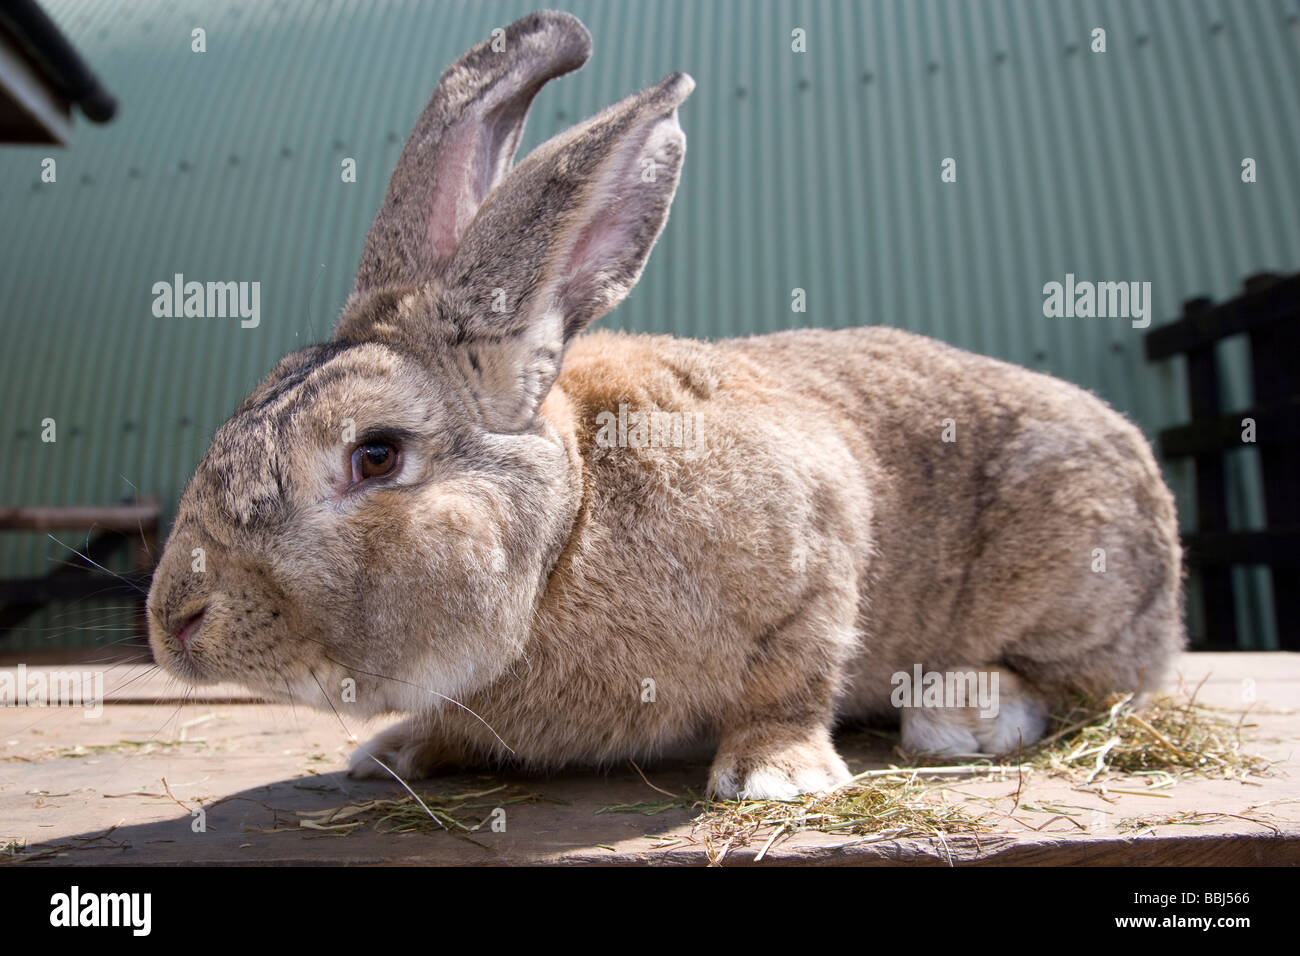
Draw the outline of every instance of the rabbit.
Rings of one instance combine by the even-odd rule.
[[[1174,502],[1141,431],[1097,397],[1067,382],[893,328],[809,329],[714,342],[586,329],[632,290],[665,223],[686,154],[677,112],[695,83],[678,72],[549,140],[513,165],[527,112],[541,86],[587,61],[592,41],[580,21],[562,12],[537,12],[472,49],[444,73],[400,157],[331,340],[286,355],[219,430],[184,491],[147,599],[150,642],[158,664],[188,682],[238,681],[272,698],[310,702],[349,716],[406,715],[355,753],[351,775],[419,778],[463,767],[599,765],[705,747],[713,757],[707,787],[715,797],[785,800],[838,787],[852,778],[831,737],[837,723],[884,718],[900,724],[903,749],[942,755],[1014,752],[1042,737],[1050,710],[1074,693],[1148,692],[1183,645],[1180,548]],[[965,707],[898,706],[895,679],[915,668],[999,674],[997,714]]]

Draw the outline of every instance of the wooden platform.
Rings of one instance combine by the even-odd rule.
[[[116,665],[104,670],[109,701],[96,719],[74,709],[0,707],[0,861],[51,864],[576,864],[702,864],[719,852],[692,823],[698,812],[678,805],[652,812],[671,800],[650,786],[676,795],[703,788],[707,764],[679,763],[645,767],[645,781],[632,766],[544,777],[481,773],[423,782],[416,787],[423,795],[499,789],[482,800],[505,804],[505,832],[475,831],[472,842],[444,832],[382,833],[369,824],[348,832],[305,829],[302,814],[404,795],[397,782],[354,782],[341,773],[353,734],[363,740],[379,726],[299,708],[261,703],[240,690],[219,688],[182,704],[176,684],[147,665]],[[1179,676],[1188,689],[1203,682],[1198,701],[1239,711],[1254,691],[1242,729],[1249,749],[1275,763],[1273,774],[1248,780],[1186,779],[1164,789],[1148,789],[1149,778],[1111,780],[1102,794],[1038,773],[974,781],[954,778],[944,799],[965,802],[997,822],[989,833],[933,839],[884,840],[803,831],[782,837],[767,848],[763,863],[947,865],[951,863],[1083,865],[1300,864],[1300,653],[1186,655]],[[841,750],[855,772],[892,763],[891,740],[877,733],[852,733],[840,739]],[[725,863],[751,862],[765,847],[762,839],[728,850]],[[194,832],[192,810],[204,807],[206,832]],[[46,664],[47,671],[88,667]]]

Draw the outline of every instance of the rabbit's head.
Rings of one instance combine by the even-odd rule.
[[[330,341],[286,356],[219,430],[184,493],[148,598],[151,645],[164,668],[193,682],[237,680],[270,695],[337,699],[347,680],[356,681],[356,704],[370,712],[428,705],[429,691],[453,697],[487,685],[524,655],[532,614],[579,511],[582,479],[561,393],[548,396],[571,338],[618,303],[633,286],[666,219],[685,152],[676,111],[694,84],[679,73],[559,135],[511,168],[531,100],[546,81],[581,66],[590,53],[590,37],[577,19],[547,11],[520,20],[468,52],[444,74],[409,139],[364,247],[357,281]]]

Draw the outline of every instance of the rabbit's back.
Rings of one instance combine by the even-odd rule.
[[[874,327],[832,331],[796,331],[724,343],[723,347],[771,369],[788,387],[817,395],[826,405],[831,426],[845,430],[871,477],[873,558],[864,647],[854,685],[865,692],[848,706],[872,711],[886,707],[880,683],[865,676],[929,667],[1004,664],[1055,692],[1066,688],[1102,693],[1118,688],[1152,686],[1184,639],[1180,596],[1181,556],[1174,504],[1145,438],[1135,426],[1091,393],[1061,380],[892,328]]]
[[[801,575],[853,574],[860,597],[859,631],[839,709],[852,714],[889,711],[889,674],[923,667],[1007,666],[1050,692],[1150,686],[1182,641],[1179,544],[1172,500],[1141,431],[1095,396],[1063,381],[895,329],[871,327],[842,330],[801,330],[714,343],[601,333],[575,341],[560,382],[592,429],[599,413],[652,408],[697,415],[698,438],[709,450],[695,460],[654,449],[595,449],[597,482],[622,481],[622,501],[659,502],[656,518],[689,528],[676,541],[730,585],[725,602],[759,609],[769,602],[745,591],[794,595]],[[854,551],[853,569],[821,561],[840,548]],[[748,544],[731,554],[717,550],[727,536]]]

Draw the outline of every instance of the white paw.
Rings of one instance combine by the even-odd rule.
[[[1048,715],[1045,706],[1034,698],[1025,695],[1002,699],[998,714],[991,718],[976,718],[974,733],[980,745],[981,752],[1000,755],[1012,754],[1037,742],[1044,734],[1048,725]]]
[[[783,758],[761,763],[743,770],[734,765],[723,768],[715,767],[710,780],[710,791],[717,799],[736,800],[770,800],[787,801],[794,800],[804,794],[828,791],[849,779],[852,775],[842,760],[832,752],[810,763],[792,764]]]
[[[975,754],[1003,755],[1012,754],[1037,742],[1045,733],[1048,723],[1047,709],[1037,698],[1017,687],[1013,693],[1002,692],[998,704],[998,712],[993,717],[981,717],[975,708],[914,707],[903,709],[901,720],[901,748],[908,753],[948,757]]]
[[[908,754],[927,754],[937,756],[953,756],[980,752],[980,745],[970,726],[970,722],[961,711],[953,709],[914,707],[903,709],[901,719],[901,747]]]

